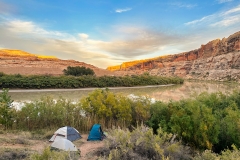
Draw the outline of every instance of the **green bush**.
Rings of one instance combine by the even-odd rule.
[[[159,102],[152,104],[150,111],[151,116],[147,123],[151,127],[152,127],[156,133],[157,127],[161,127],[164,131],[177,134],[179,138],[183,140],[187,144],[197,149],[212,149],[216,152],[219,152],[227,148],[231,148],[231,145],[234,144],[238,147],[240,147],[240,105],[239,101],[240,97],[240,92],[236,91],[230,95],[225,95],[221,93],[214,93],[210,94],[206,93],[203,93],[196,97],[192,99],[188,99],[179,101],[171,101],[167,103]]]
[[[150,117],[150,113],[149,111],[151,102],[148,98],[144,98],[140,97],[132,99],[133,98],[128,98],[119,94],[115,94],[111,92],[107,89],[106,90],[98,89],[91,93],[85,98],[81,100],[80,104],[86,115],[89,119],[95,119],[95,118],[99,121],[100,121],[107,126],[115,126],[128,127],[132,125],[136,126],[137,124],[144,123]]]
[[[83,66],[82,67],[78,66],[74,67],[68,66],[67,69],[64,69],[63,72],[65,75],[79,76],[88,75],[93,75],[95,74],[93,70],[89,68],[87,68]]]

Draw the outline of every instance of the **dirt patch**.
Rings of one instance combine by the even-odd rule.
[[[25,151],[32,152],[36,152],[40,153],[48,146],[52,144],[46,139],[39,140],[33,139],[30,137],[23,134],[5,133],[7,134],[0,134],[0,150],[12,150],[12,154],[13,153],[17,155],[15,152],[19,151],[19,155],[23,150]],[[87,141],[88,134],[83,134],[81,139],[78,140],[73,142],[76,146],[76,147],[80,149],[81,153],[81,160],[87,160],[91,159],[92,160],[97,159],[97,157],[94,153],[100,148],[104,146],[104,141]]]
[[[104,146],[104,140],[102,141],[87,141],[87,139],[88,135],[82,135],[82,139],[78,140],[83,144],[79,145],[78,145],[81,152],[81,159],[86,160],[90,159],[93,160],[98,158],[95,155],[94,157],[94,152],[95,152],[100,148]]]

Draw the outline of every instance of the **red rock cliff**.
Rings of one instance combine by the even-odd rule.
[[[141,61],[132,65],[123,66],[124,62],[120,67],[115,66],[115,72],[120,75],[131,74],[141,74],[144,72],[148,72],[153,75],[172,76],[178,76],[186,78],[202,79],[209,80],[228,80],[233,79],[239,81],[240,75],[240,31],[232,35],[227,38],[223,38],[222,40],[218,39],[211,41],[207,44],[203,45],[198,49],[187,52],[182,53],[173,55],[164,56],[152,59]],[[111,66],[107,69],[111,70]]]

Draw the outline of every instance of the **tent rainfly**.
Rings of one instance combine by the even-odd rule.
[[[51,142],[61,139],[67,139],[71,141],[74,141],[81,138],[81,136],[78,131],[74,128],[69,126],[64,126],[66,127],[59,128],[54,134],[49,141],[50,142]]]
[[[102,139],[106,137],[105,136],[101,128],[101,125],[99,124],[94,124],[91,129],[87,140],[88,141],[104,140]]]

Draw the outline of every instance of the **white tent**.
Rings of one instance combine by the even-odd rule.
[[[64,126],[66,127],[59,128],[54,134],[49,141],[52,142],[56,140],[63,139],[61,138],[67,139],[71,141],[77,140],[77,139],[81,138],[81,136],[78,131],[74,128],[69,126]]]
[[[63,139],[58,138],[60,139],[54,141],[51,145],[51,147],[59,149],[66,151],[78,151],[78,150],[74,144],[70,141],[66,139],[62,138]]]

